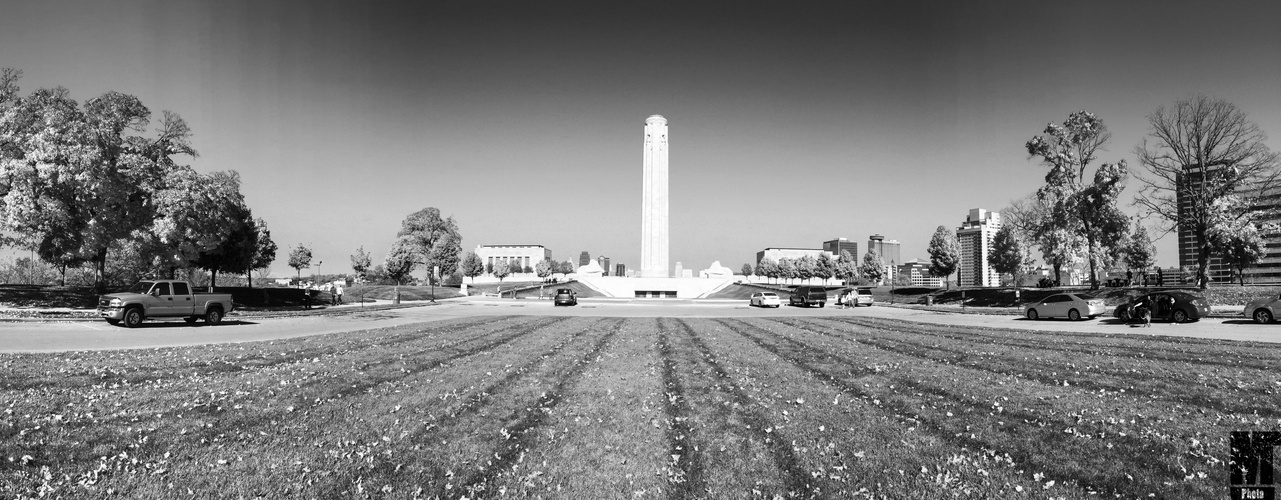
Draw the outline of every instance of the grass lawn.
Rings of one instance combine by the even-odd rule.
[[[1048,333],[938,326],[864,318],[587,318],[506,316],[469,318],[355,333],[246,344],[127,351],[0,355],[0,497],[49,495],[72,498],[271,497],[502,498],[778,498],[1225,498],[1229,431],[1281,429],[1281,357],[1274,345],[1114,335]]]

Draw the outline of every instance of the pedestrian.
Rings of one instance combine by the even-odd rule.
[[[344,290],[343,283],[339,282],[335,284],[336,298],[336,305],[340,305],[343,304],[343,296]]]
[[[310,310],[311,308],[311,293],[310,286],[304,286],[302,292],[303,290],[305,305],[305,309]]]

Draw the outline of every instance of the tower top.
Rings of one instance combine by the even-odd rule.
[[[667,125],[667,120],[661,115],[654,114],[656,115],[652,115],[646,119],[646,124],[656,124]]]

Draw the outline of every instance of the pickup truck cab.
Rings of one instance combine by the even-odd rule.
[[[230,294],[207,293],[194,293],[188,282],[180,280],[143,280],[132,286],[128,291],[100,296],[98,304],[98,315],[113,325],[121,324],[130,328],[136,327],[149,318],[180,317],[189,323],[193,323],[198,319],[202,318],[210,325],[218,324],[226,314],[232,311],[234,307]]]
[[[824,307],[827,300],[827,291],[825,287],[811,286],[801,286],[794,289],[789,299],[789,305],[808,307],[817,304],[820,308]]]

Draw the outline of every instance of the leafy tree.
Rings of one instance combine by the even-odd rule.
[[[1022,244],[1017,235],[1015,227],[1011,225],[1003,225],[993,237],[992,250],[988,257],[988,263],[1000,274],[1010,274],[1016,287],[1019,283],[1025,252]]]
[[[568,260],[560,262],[559,272],[566,275],[576,272],[576,268],[572,262]]]
[[[1129,243],[1126,248],[1124,262],[1128,270],[1136,270],[1143,272],[1156,265],[1155,259],[1156,251],[1155,247],[1145,227],[1140,222],[1136,221],[1134,230],[1129,239]]]
[[[799,278],[803,282],[815,276],[814,272],[816,271],[817,263],[814,257],[807,255],[799,258],[794,261],[795,277]]]
[[[848,285],[856,280],[858,276],[858,264],[848,250],[842,250],[838,258],[837,262],[834,263],[833,276],[843,281]]]
[[[398,303],[400,298],[398,287],[416,268],[421,257],[416,243],[406,238],[399,238],[393,244],[384,260],[384,271],[387,277],[395,282],[395,299]]]
[[[0,77],[0,176],[6,180],[0,190],[1,227],[19,235],[17,243],[30,248],[39,248],[46,257],[64,265],[84,260],[94,264],[96,289],[103,290],[107,251],[113,244],[129,238],[134,229],[150,226],[154,205],[151,200],[167,170],[175,167],[173,155],[196,155],[189,145],[190,131],[179,116],[165,111],[158,137],[146,138],[135,134],[144,131],[152,114],[136,97],[112,91],[79,105],[64,88],[39,89],[28,96],[18,96],[20,72],[6,69]]]
[[[454,273],[458,268],[462,253],[461,238],[456,222],[452,217],[442,219],[439,210],[433,207],[428,207],[408,215],[402,222],[402,226],[396,237],[404,239],[413,252],[416,266],[427,270],[430,282],[435,283],[437,278],[432,272],[434,268],[439,267],[439,273],[443,276]]]
[[[942,277],[950,290],[950,283],[947,278],[956,271],[960,261],[960,245],[954,233],[944,226],[939,225],[929,244],[928,251],[931,263],[928,269],[932,276]]]
[[[492,267],[492,275],[499,279],[500,283],[501,283],[503,279],[511,274],[511,270],[507,262],[508,261],[499,260],[494,263]]]
[[[884,263],[879,253],[874,250],[870,250],[864,255],[862,263],[858,269],[858,274],[870,284],[874,284],[879,283],[884,276]]]
[[[363,250],[363,246],[357,249],[357,253],[350,256],[351,267],[356,273],[359,278],[363,281],[366,277],[372,263],[370,254]]]
[[[1228,208],[1243,211],[1235,216],[1251,217],[1247,208],[1261,204],[1261,198],[1273,192],[1278,180],[1278,154],[1266,147],[1267,136],[1241,109],[1224,100],[1195,95],[1178,101],[1172,108],[1161,107],[1149,116],[1149,137],[1136,147],[1136,155],[1145,172],[1137,176],[1142,187],[1134,202],[1144,210],[1144,215],[1155,214],[1166,222],[1165,230],[1187,231],[1196,243],[1196,284],[1201,289],[1208,287],[1208,258],[1223,249],[1215,245],[1226,241],[1210,237],[1216,211]],[[1240,203],[1215,205],[1229,196],[1240,196]]]
[[[790,284],[792,279],[796,278],[798,275],[795,259],[784,257],[779,259],[777,269],[779,278],[786,279]]]
[[[534,268],[534,273],[539,277],[545,280],[555,273],[556,263],[548,258],[544,258],[537,263]]]
[[[753,268],[751,264],[745,263],[742,267],[740,271],[745,277],[753,275]]]
[[[836,267],[836,262],[826,253],[820,253],[815,262],[814,276],[823,280],[825,284],[831,278],[835,275]]]
[[[276,257],[278,246],[272,239],[270,233],[264,220],[258,217],[254,222],[254,229],[255,233],[254,242],[254,252],[249,267],[246,271],[246,277],[250,287],[252,287],[252,271],[256,270],[261,271],[269,268]]]
[[[773,259],[767,258],[763,258],[758,264],[756,270],[757,275],[765,277],[769,279],[774,279],[778,278],[778,265]]]
[[[1049,168],[1045,178],[1046,184],[1037,191],[1038,198],[1047,205],[1050,217],[1041,220],[1040,232],[1066,231],[1080,236],[1085,246],[1083,251],[1089,263],[1092,289],[1099,288],[1098,270],[1101,266],[1101,257],[1109,252],[1109,246],[1121,240],[1128,231],[1129,218],[1117,208],[1117,200],[1129,171],[1124,161],[1100,165],[1095,171],[1091,182],[1086,183],[1086,173],[1090,163],[1096,158],[1096,153],[1110,137],[1103,121],[1087,111],[1079,111],[1071,114],[1063,124],[1050,123],[1041,135],[1034,137],[1024,145],[1030,156],[1040,158],[1042,164]],[[1066,242],[1071,240],[1055,236],[1057,242]]]
[[[301,269],[309,267],[312,259],[312,250],[301,243],[290,252],[288,263],[289,267],[295,268],[298,274],[299,281],[301,281]]]
[[[1244,285],[1244,270],[1260,261],[1266,249],[1259,226],[1254,221],[1263,218],[1244,207],[1237,206],[1241,203],[1241,199],[1233,194],[1216,201],[1212,208],[1213,215],[1210,219],[1210,228],[1207,232],[1207,237],[1211,239],[1213,248],[1217,249],[1223,258],[1233,269],[1239,280],[1240,284]],[[1276,233],[1275,224],[1266,224],[1264,231]]]
[[[482,275],[486,273],[486,268],[484,263],[478,255],[473,252],[468,252],[460,264],[460,270],[463,276],[471,278],[474,284],[474,278]]]

